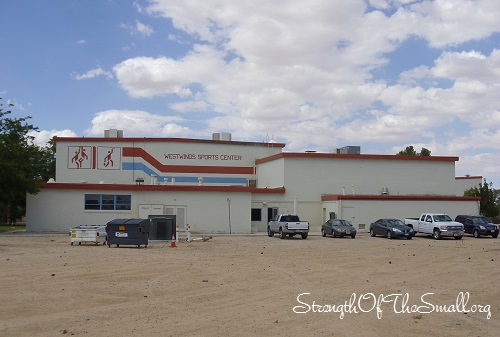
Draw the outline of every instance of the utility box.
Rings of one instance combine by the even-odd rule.
[[[80,226],[73,227],[70,231],[71,241],[71,245],[77,242],[80,246],[84,242],[92,243],[96,245],[101,243],[104,245],[107,241],[107,237],[106,226],[100,225],[78,225]]]
[[[118,248],[121,245],[137,245],[138,249],[143,244],[146,248],[148,244],[149,233],[150,229],[150,219],[115,219],[107,223],[106,228],[108,240],[108,248],[115,244]]]
[[[176,225],[176,215],[148,215],[151,222],[150,239],[155,240],[171,240],[172,237],[177,238]]]

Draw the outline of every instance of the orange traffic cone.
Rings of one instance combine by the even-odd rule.
[[[174,234],[172,235],[171,246],[169,247],[174,247],[175,249],[176,245],[175,235]]]

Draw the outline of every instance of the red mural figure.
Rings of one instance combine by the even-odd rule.
[[[88,155],[87,155],[83,146],[79,146],[77,151],[75,151],[75,155],[72,158],[71,162],[76,164],[76,165],[79,170],[82,166],[82,163],[86,160],[88,160]]]
[[[112,149],[108,151],[108,153],[104,159],[104,166],[107,167],[108,167],[110,164],[112,168],[114,165],[114,163],[112,159],[111,160],[114,149],[112,147]]]

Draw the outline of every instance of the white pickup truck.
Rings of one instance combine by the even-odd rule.
[[[434,239],[439,240],[443,237],[452,237],[457,240],[462,239],[464,232],[464,228],[461,223],[453,221],[449,215],[441,213],[423,213],[419,218],[405,218],[405,224],[413,228],[415,234],[423,234],[432,235]]]
[[[275,233],[279,233],[279,238],[284,239],[288,233],[288,237],[294,237],[297,233],[301,235],[302,239],[306,239],[308,235],[309,229],[309,221],[300,221],[298,215],[292,214],[278,214],[275,219],[269,222],[267,227],[268,231],[268,236],[273,237]]]

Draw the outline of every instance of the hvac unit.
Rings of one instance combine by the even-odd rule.
[[[337,153],[342,154],[360,154],[360,146],[345,146],[343,147],[338,149],[337,152]]]
[[[231,133],[226,132],[223,132],[219,133],[213,133],[212,136],[212,140],[223,141],[231,141]]]

